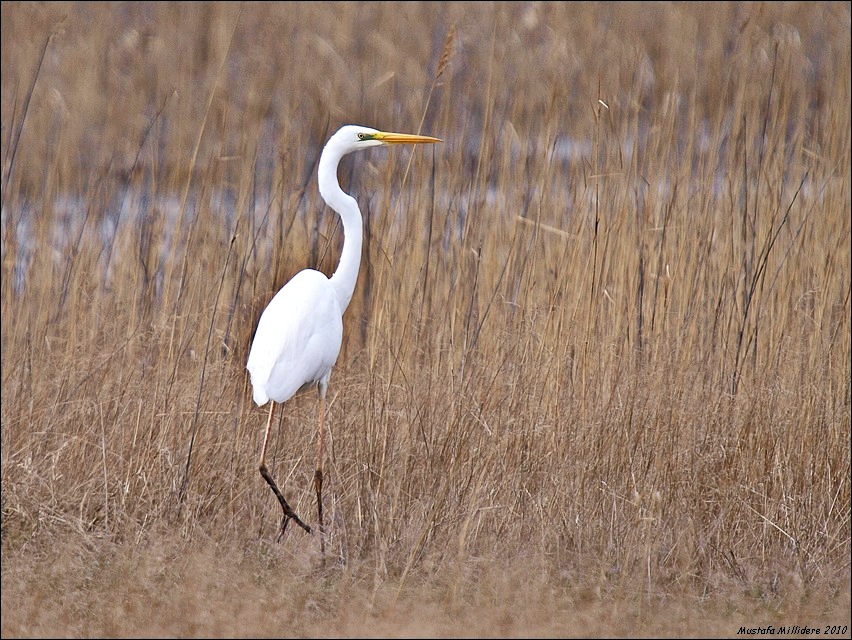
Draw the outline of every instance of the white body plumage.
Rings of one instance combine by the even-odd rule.
[[[300,390],[316,384],[327,385],[331,370],[336,361],[342,342],[342,310],[328,278],[319,271],[307,269],[295,275],[274,297],[261,315],[247,365],[252,380],[254,401],[260,407],[270,400],[281,403],[285,402]],[[313,317],[312,323],[300,322],[300,318]]]

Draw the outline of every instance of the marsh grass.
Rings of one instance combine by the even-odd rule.
[[[734,635],[742,624],[850,624],[850,17],[848,4],[650,5],[498,4],[75,4],[2,4],[3,227],[2,292],[2,625],[3,636],[535,635]],[[437,135],[446,141],[429,149],[376,151],[343,161],[339,178],[362,206],[366,237],[360,282],[346,316],[344,343],[329,389],[328,560],[320,564],[317,541],[295,530],[275,544],[280,510],[255,469],[266,412],[253,405],[244,365],[258,316],[278,287],[306,265],[332,273],[342,239],[336,216],[319,201],[314,173],[324,139],[345,122]],[[287,402],[273,432],[271,467],[297,513],[312,521],[314,394]]]

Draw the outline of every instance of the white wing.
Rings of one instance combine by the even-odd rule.
[[[247,362],[247,368],[251,375],[254,401],[261,406],[269,400],[284,402],[302,388],[328,378],[338,356],[342,340],[342,313],[334,291],[326,275],[314,270],[303,270],[295,275],[274,297],[261,315]]]

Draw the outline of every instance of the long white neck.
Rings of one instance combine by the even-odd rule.
[[[345,311],[353,295],[360,266],[362,242],[362,218],[356,200],[341,189],[337,177],[337,171],[342,155],[331,149],[326,148],[320,159],[318,169],[318,181],[320,194],[329,206],[340,216],[343,227],[344,239],[340,262],[330,281],[337,295],[341,311]]]

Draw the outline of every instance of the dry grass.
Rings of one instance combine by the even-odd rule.
[[[6,636],[385,636],[736,635],[740,625],[850,625],[850,11],[848,3],[585,5],[553,4],[28,4],[2,3],[2,635]],[[330,562],[320,563],[317,540],[294,530],[276,545],[279,507],[255,469],[266,412],[252,404],[244,365],[257,317],[275,290],[304,265],[332,272],[342,242],[335,216],[318,200],[314,168],[325,137],[346,121],[443,137],[435,148],[372,152],[344,162],[340,181],[360,199],[367,235],[359,285],[345,320],[344,346],[329,391],[330,456],[327,472]],[[313,393],[287,403],[271,444],[273,471],[299,514],[312,520]]]

